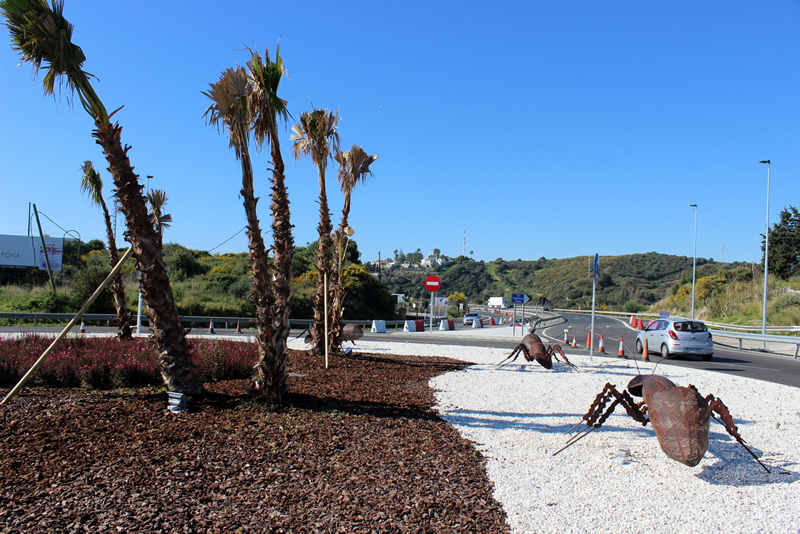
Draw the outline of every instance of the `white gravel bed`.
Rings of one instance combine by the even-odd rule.
[[[356,351],[397,354],[442,356],[474,362],[468,369],[435,377],[429,383],[437,392],[437,411],[486,456],[488,473],[494,484],[494,495],[506,511],[513,532],[724,533],[800,533],[800,389],[735,376],[660,365],[656,371],[681,386],[694,384],[703,396],[711,393],[725,402],[743,438],[771,471],[769,475],[719,424],[712,420],[710,449],[697,467],[689,467],[669,459],[661,450],[651,426],[641,427],[619,407],[601,427],[553,458],[552,454],[566,444],[565,431],[578,422],[608,381],[621,391],[637,372],[632,360],[568,355],[580,373],[556,362],[552,371],[521,360],[498,370],[494,366],[511,352],[504,349],[367,341],[359,340]],[[639,362],[642,374],[651,374],[654,364]],[[627,449],[630,454],[620,458],[620,449]]]

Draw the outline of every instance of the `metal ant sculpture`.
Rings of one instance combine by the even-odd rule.
[[[546,369],[551,369],[553,356],[557,361],[560,361],[554,353],[558,352],[567,364],[577,371],[577,367],[570,363],[559,344],[546,348],[539,336],[532,332],[523,337],[522,342],[516,346],[511,354],[497,365],[497,369],[516,360],[519,354],[522,353],[526,361],[536,361]]]
[[[613,384],[607,383],[580,422],[570,429],[570,433],[585,421],[585,427],[567,441],[567,445],[552,455],[554,456],[602,425],[618,405],[622,405],[632,418],[643,425],[652,424],[661,448],[671,459],[692,467],[699,463],[708,449],[710,419],[716,412],[721,420],[714,418],[725,426],[727,432],[752,455],[755,459],[769,474],[769,470],[745,444],[727,408],[722,401],[710,394],[704,398],[693,385],[679,387],[665,377],[657,375],[638,375],[629,382],[627,389],[620,393]],[[643,397],[643,401],[637,403],[630,395]],[[613,396],[613,402],[606,408]]]

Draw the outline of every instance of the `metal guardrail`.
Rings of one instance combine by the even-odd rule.
[[[706,325],[729,330],[737,330],[745,332],[761,332],[762,326],[728,324],[712,322],[703,320]],[[660,317],[655,313],[646,313],[642,312],[636,313],[605,311],[595,310],[595,314],[605,315],[633,316]],[[769,332],[800,332],[800,326],[767,326],[766,329]],[[591,310],[556,309],[557,312],[576,313],[580,313],[584,314],[591,313]]]
[[[739,339],[739,350],[743,350],[742,341],[746,340],[788,344],[795,344],[795,349],[794,358],[797,359],[800,351],[800,337],[788,336],[783,336],[767,334],[753,334],[738,332],[729,332],[721,330],[709,330],[713,336],[736,339]]]
[[[716,322],[702,321],[707,325],[713,326],[718,328],[730,330],[739,330],[745,332],[754,332],[758,333],[762,330],[761,326],[736,325],[732,324],[714,323]],[[767,326],[766,329],[769,332],[800,332],[800,326]]]
[[[75,314],[55,313],[32,313],[0,312],[0,319],[20,319],[34,323],[38,320],[67,321],[73,318]],[[230,323],[238,323],[242,325],[252,324],[256,323],[256,318],[250,317],[196,316],[181,316],[182,323],[209,323],[212,319],[217,325],[224,323],[226,329]],[[96,321],[105,322],[117,319],[117,314],[84,314],[82,319],[86,321]],[[313,319],[290,319],[290,327],[305,327],[313,324]],[[343,322],[363,326],[371,327],[373,320],[347,320]],[[404,326],[404,321],[400,320],[385,320],[386,326],[400,327]],[[147,315],[142,315],[142,324],[146,326],[149,322]],[[137,315],[132,315],[131,324],[135,326]]]

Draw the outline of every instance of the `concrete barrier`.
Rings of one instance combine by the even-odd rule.
[[[372,320],[371,332],[378,333],[385,333],[387,332],[386,328],[386,324],[385,320]]]
[[[483,326],[483,320],[481,319],[474,319],[472,322],[472,328],[482,328]]]
[[[450,319],[444,319],[440,321],[439,330],[454,330],[454,321]]]
[[[424,332],[425,328],[424,321],[422,320],[405,320],[403,332]]]

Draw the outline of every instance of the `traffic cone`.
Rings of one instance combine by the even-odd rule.
[[[573,335],[572,347],[575,348],[577,347],[576,337],[574,336]]]
[[[209,329],[208,330],[208,334],[215,334],[213,318],[210,321]]]
[[[630,319],[629,324],[635,327],[636,325],[636,318],[632,315]]]
[[[240,326],[240,322],[241,321],[237,320],[237,324],[236,331],[237,334],[242,334],[242,332]]]
[[[647,340],[644,340],[642,357],[643,361],[649,362],[650,361],[648,344]]]
[[[605,353],[604,346],[604,336],[605,335],[601,334],[598,348],[599,352]]]
[[[85,334],[86,332],[85,322],[82,319],[79,332],[82,334]]]
[[[644,329],[644,325],[642,320],[643,319],[639,318],[636,326],[639,330],[643,330]]]
[[[496,325],[495,321],[493,317],[490,317],[490,321],[489,325],[491,326],[495,326]]]
[[[590,348],[591,346],[591,332],[588,332],[587,335],[586,348]]]
[[[564,332],[564,338],[563,342],[566,344],[568,344],[568,332],[566,329]]]
[[[623,337],[621,337],[618,351],[618,357],[625,357],[623,343]]]

